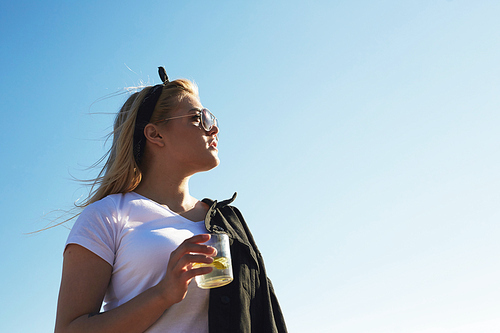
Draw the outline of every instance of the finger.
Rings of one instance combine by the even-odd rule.
[[[201,243],[205,243],[206,242],[211,238],[210,234],[200,234],[191,237],[185,240],[180,244],[176,250],[180,250],[178,252],[186,251],[193,252],[198,252],[205,253],[206,251],[206,245],[201,245]],[[205,246],[205,248],[199,247],[195,247],[198,246]]]
[[[196,264],[205,264],[209,265],[213,263],[214,260],[213,257],[197,254],[186,254],[179,260],[177,266],[180,268],[184,268],[188,266],[188,265],[192,265],[196,266]]]
[[[167,268],[167,272],[171,272],[175,276],[180,276],[184,272],[193,268],[198,268],[203,266],[205,267],[213,262],[213,258],[207,255],[190,253],[186,253],[181,257],[177,260],[174,260],[176,256],[171,257]],[[195,264],[202,264],[198,265]]]
[[[181,259],[173,269],[173,274],[181,277],[185,272],[189,271],[194,270],[193,275],[207,274],[212,270],[205,270],[199,271],[200,268],[213,268],[213,259],[210,257],[194,255],[186,255]]]
[[[191,243],[187,242],[187,243],[183,242],[180,246],[171,253],[170,260],[176,262],[183,256],[187,254],[192,253],[202,254],[208,256],[214,256],[216,252],[215,248],[206,245],[200,244]]]
[[[200,234],[191,237],[185,240],[184,242],[201,243],[207,242],[211,237],[210,234]]]
[[[200,267],[198,268],[194,268],[186,271],[181,274],[181,279],[188,281],[196,276],[200,275],[204,275],[209,273],[212,272],[213,268],[211,267]]]

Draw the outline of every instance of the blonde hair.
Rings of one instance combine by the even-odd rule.
[[[88,181],[91,185],[90,193],[84,201],[76,206],[82,208],[111,194],[131,192],[138,186],[142,178],[142,174],[140,166],[135,160],[133,150],[133,139],[136,122],[137,114],[143,100],[153,86],[149,86],[140,91],[131,95],[124,104],[118,113],[115,119],[113,132],[109,135],[113,137],[111,149],[98,161],[106,161],[97,177]],[[198,88],[193,82],[186,79],[179,79],[164,84],[161,93],[150,120],[153,123],[167,117],[178,105],[186,96],[191,95],[199,99]]]

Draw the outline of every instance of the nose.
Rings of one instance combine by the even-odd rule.
[[[209,136],[217,135],[215,136],[217,136],[219,132],[219,129],[217,125],[215,123],[210,130],[208,132]]]

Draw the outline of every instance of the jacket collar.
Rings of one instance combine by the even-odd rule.
[[[205,226],[209,233],[216,232],[214,233],[220,232],[224,232],[224,230],[221,226],[213,225],[211,223],[212,218],[217,214],[217,210],[221,209],[230,204],[235,200],[237,196],[237,192],[235,192],[231,198],[224,200],[218,203],[217,200],[213,200],[206,198],[201,201],[211,206],[210,207],[205,217]]]

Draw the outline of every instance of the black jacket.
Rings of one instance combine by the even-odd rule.
[[[205,224],[208,231],[214,233],[226,232],[229,237],[234,280],[228,285],[210,290],[209,313],[209,333],[234,333],[238,332],[251,333],[286,333],[287,331],[283,316],[271,282],[267,277],[262,256],[256,245],[247,225],[238,209],[229,205],[236,197],[236,192],[231,199],[219,202],[204,198],[203,202],[207,203],[210,207],[205,219]]]

